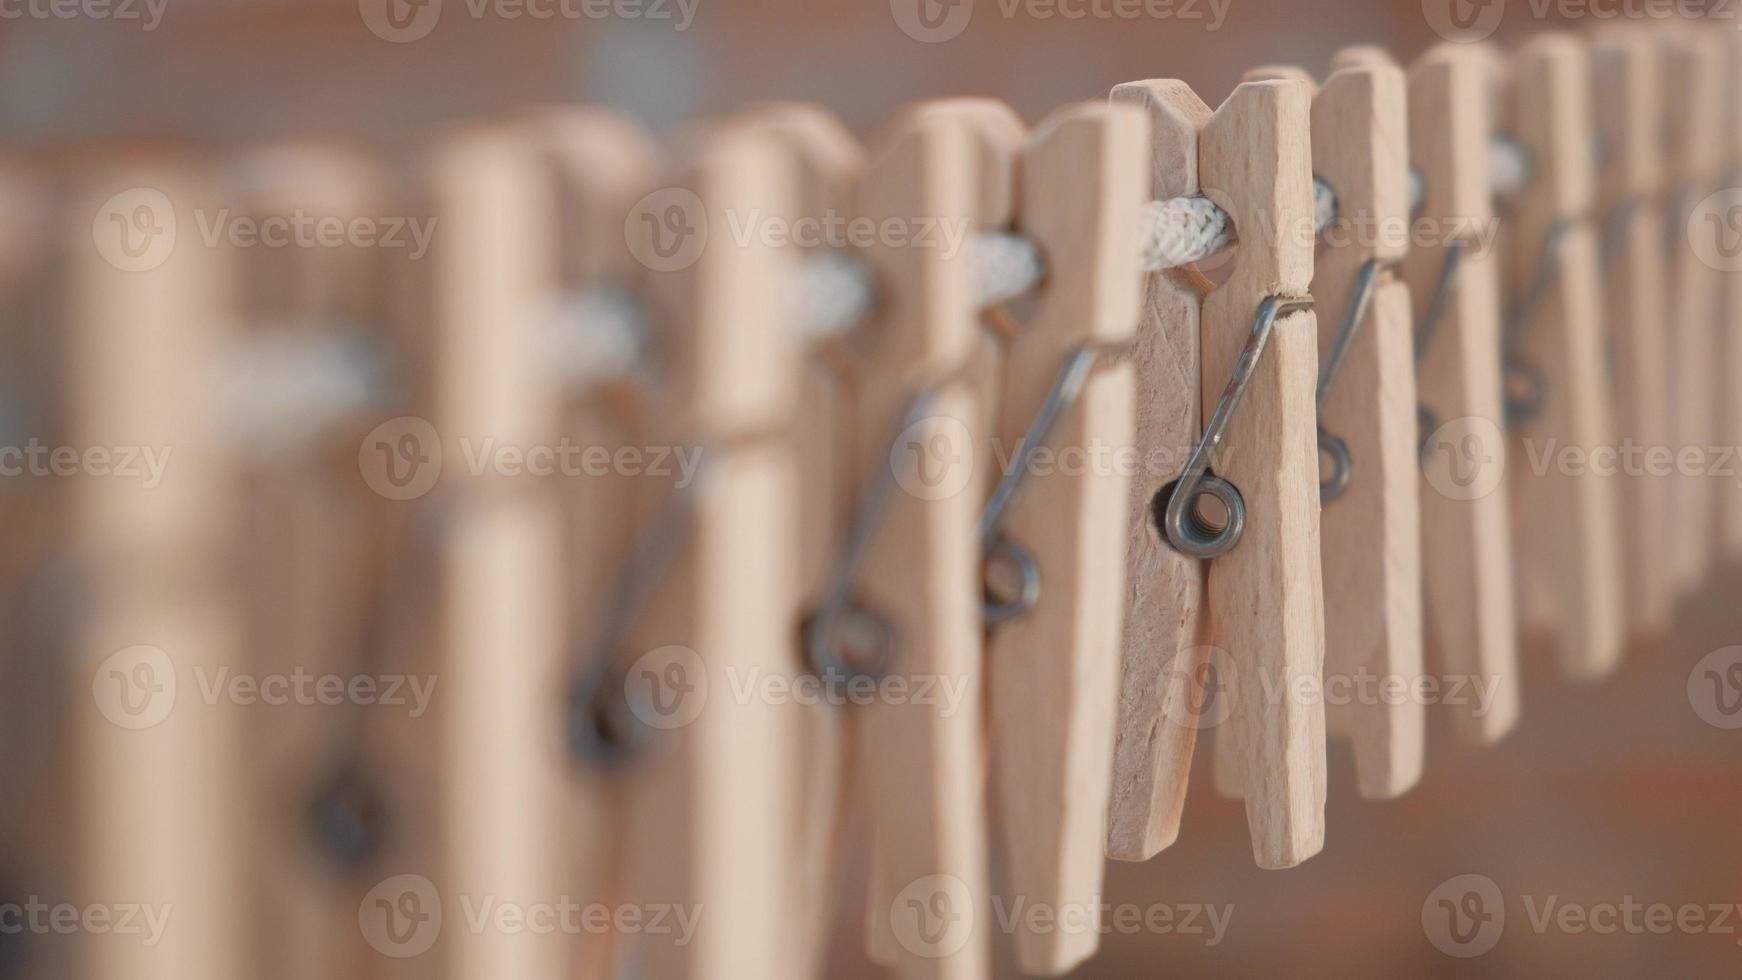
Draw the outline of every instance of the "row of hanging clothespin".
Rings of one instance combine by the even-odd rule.
[[[1721,34],[1680,26],[1433,49],[1405,69],[1375,47],[1344,50],[1321,81],[1297,67],[1259,68],[1214,110],[1181,81],[1137,81],[1028,125],[1000,102],[950,99],[912,107],[868,150],[815,106],[768,105],[694,129],[667,158],[632,124],[600,110],[549,110],[445,134],[405,183],[374,162],[320,147],[253,153],[212,181],[180,163],[120,167],[92,198],[142,185],[254,214],[425,211],[439,223],[422,262],[368,251],[183,250],[145,274],[95,259],[73,269],[68,362],[80,371],[70,431],[90,445],[175,444],[178,463],[161,490],[92,482],[72,502],[98,608],[77,646],[106,653],[147,642],[174,669],[429,673],[441,689],[417,719],[342,706],[283,724],[216,709],[139,731],[92,724],[79,746],[82,835],[104,894],[159,890],[203,921],[247,927],[218,895],[267,895],[281,925],[262,949],[174,942],[142,954],[183,976],[429,975],[431,957],[456,976],[818,977],[844,909],[864,908],[866,954],[905,977],[986,978],[1000,941],[1027,975],[1061,976],[1094,954],[1100,930],[992,926],[991,896],[1096,916],[1106,858],[1142,862],[1176,842],[1200,731],[1212,731],[1216,789],[1244,800],[1257,864],[1287,869],[1324,847],[1327,733],[1351,744],[1360,796],[1390,800],[1422,778],[1429,681],[1485,692],[1443,701],[1467,741],[1496,743],[1518,723],[1520,638],[1548,641],[1569,679],[1598,680],[1668,628],[1674,604],[1742,550],[1742,491],[1704,471],[1615,472],[1622,446],[1707,450],[1742,435],[1742,403],[1721,378],[1742,363],[1742,280],[1688,245],[1706,204],[1742,164],[1742,47]],[[453,927],[428,940],[436,896],[590,901],[703,909],[694,933],[543,934]],[[500,462],[567,445],[603,452],[612,465],[583,479],[535,479]],[[251,787],[249,821],[201,788],[223,773]],[[267,867],[239,882],[211,855],[251,845]],[[136,975],[135,951],[94,960],[96,977]],[[121,846],[143,825],[160,833],[149,853]],[[844,894],[862,864],[869,897]]]

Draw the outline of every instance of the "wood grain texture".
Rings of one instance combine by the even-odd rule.
[[[1063,975],[1094,953],[1097,946],[1108,794],[1112,772],[1113,709],[1116,702],[1129,476],[1113,455],[1131,445],[1135,395],[1130,366],[1105,354],[1073,405],[1059,417],[1046,441],[1058,466],[1035,464],[1003,519],[1000,531],[1038,562],[1041,594],[1028,613],[991,628],[988,656],[991,742],[1006,838],[1006,877],[1011,895],[1038,907],[1084,910],[1090,929],[1016,927],[1014,939],[1017,962],[1027,975]],[[1058,110],[1038,127],[1022,157],[1018,231],[1047,255],[1047,275],[1035,309],[1008,350],[999,434],[1008,454],[1016,451],[1066,363],[1082,345],[1122,345],[1133,333],[1141,291],[1137,221],[1147,188],[1148,121],[1136,109],[1089,103]]]
[[[1421,506],[1425,608],[1430,669],[1442,679],[1470,678],[1492,685],[1495,700],[1485,714],[1472,702],[1448,706],[1455,729],[1465,741],[1495,743],[1516,725],[1520,694],[1509,497],[1503,475],[1507,460],[1501,395],[1499,265],[1491,249],[1495,222],[1487,151],[1491,122],[1484,52],[1466,45],[1446,44],[1427,52],[1410,68],[1410,156],[1423,177],[1424,198],[1415,220],[1433,233],[1413,245],[1403,264],[1404,278],[1410,284],[1416,323],[1426,318],[1447,260],[1446,245],[1463,242],[1464,256],[1434,334],[1418,355],[1418,398],[1436,420],[1423,467]]]
[[[889,674],[915,681],[928,678],[956,686],[962,701],[890,699],[865,707],[859,738],[859,766],[869,781],[874,839],[872,900],[880,909],[869,917],[866,940],[874,958],[893,958],[900,976],[976,979],[990,975],[988,930],[976,927],[988,913],[982,717],[979,546],[974,533],[983,486],[973,464],[982,415],[971,387],[957,379],[970,362],[976,342],[974,279],[967,255],[881,242],[862,253],[885,291],[876,316],[862,328],[859,463],[854,486],[867,487],[888,466],[895,466],[899,483],[862,571],[860,596],[893,627],[897,648]],[[974,207],[974,138],[967,124],[943,114],[905,117],[879,147],[861,185],[856,213],[877,221],[967,221]],[[922,393],[930,393],[926,414],[909,426],[907,416]]]
[[[1155,518],[1157,495],[1180,474],[1200,435],[1199,308],[1211,286],[1194,268],[1151,273],[1131,350],[1137,398],[1134,437],[1140,467],[1127,501],[1126,589],[1121,648],[1121,677],[1106,851],[1112,859],[1145,861],[1177,840],[1204,703],[1207,660],[1201,634],[1207,624],[1201,604],[1205,564],[1170,547]],[[1149,119],[1152,138],[1150,194],[1157,201],[1199,194],[1199,134],[1212,112],[1183,81],[1153,80],[1122,84],[1112,91],[1113,102],[1141,108]]]
[[[1297,696],[1322,682],[1324,644],[1323,593],[1319,553],[1317,457],[1313,392],[1317,371],[1315,319],[1307,312],[1279,318],[1239,411],[1229,425],[1214,470],[1239,488],[1247,508],[1245,534],[1234,550],[1210,563],[1207,598],[1214,644],[1226,651],[1233,676],[1226,681],[1233,711],[1226,728],[1245,771],[1245,797],[1256,859],[1262,867],[1290,867],[1307,859],[1323,846],[1325,785],[1325,726],[1323,698]],[[1202,412],[1211,413],[1252,333],[1254,313],[1268,296],[1304,296],[1311,282],[1313,216],[1310,147],[1310,91],[1297,81],[1243,83],[1213,116],[1200,136],[1200,179],[1205,194],[1229,214],[1241,237],[1230,279],[1206,299],[1202,313]]]
[[[1593,95],[1603,163],[1598,180],[1598,208],[1602,217],[1604,304],[1608,319],[1618,445],[1668,448],[1674,440],[1668,340],[1664,316],[1669,307],[1662,193],[1665,171],[1663,144],[1664,91],[1659,49],[1647,32],[1616,31],[1600,34],[1592,43]],[[1625,617],[1631,638],[1641,641],[1659,640],[1669,625],[1676,589],[1670,548],[1665,544],[1676,539],[1674,484],[1668,475],[1635,465],[1624,472],[1621,486]]]
[[[1314,101],[1312,139],[1315,176],[1332,186],[1338,200],[1339,220],[1322,234],[1313,279],[1322,366],[1350,314],[1357,281],[1368,262],[1382,263],[1371,303],[1319,411],[1319,425],[1346,444],[1352,461],[1348,487],[1340,498],[1326,503],[1321,518],[1321,553],[1325,578],[1326,677],[1328,726],[1352,740],[1359,792],[1367,798],[1394,798],[1411,788],[1422,775],[1425,709],[1418,697],[1372,697],[1370,678],[1411,688],[1423,674],[1420,484],[1414,353],[1408,289],[1389,271],[1407,252],[1409,162],[1406,79],[1399,68],[1370,62],[1340,70],[1329,79]]]

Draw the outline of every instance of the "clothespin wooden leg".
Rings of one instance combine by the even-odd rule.
[[[1668,626],[1676,589],[1671,547],[1677,535],[1673,483],[1666,473],[1652,471],[1655,457],[1673,443],[1672,393],[1664,317],[1670,306],[1666,280],[1665,228],[1660,195],[1663,181],[1661,73],[1657,46],[1648,34],[1623,29],[1601,35],[1593,42],[1592,55],[1596,116],[1601,148],[1598,194],[1609,345],[1608,363],[1615,392],[1617,446],[1647,452],[1644,462],[1626,462],[1621,488],[1626,622],[1634,639],[1659,639]]]
[[[1676,580],[1682,594],[1696,592],[1706,584],[1713,568],[1719,475],[1712,449],[1719,406],[1719,322],[1723,282],[1720,273],[1693,249],[1684,231],[1695,218],[1695,208],[1718,187],[1725,154],[1725,42],[1715,35],[1672,24],[1658,30],[1665,74],[1664,89],[1674,101],[1660,108],[1660,118],[1667,129],[1671,163],[1669,204],[1664,219],[1673,230],[1669,301],[1677,462],[1674,554]]]
[[[1441,677],[1467,678],[1493,691],[1487,712],[1477,698],[1449,706],[1455,729],[1472,742],[1493,743],[1513,729],[1519,713],[1518,661],[1509,497],[1504,475],[1508,460],[1499,369],[1501,359],[1498,263],[1491,251],[1495,224],[1489,166],[1490,115],[1484,51],[1452,43],[1434,48],[1413,65],[1409,79],[1411,160],[1421,173],[1422,196],[1414,227],[1426,230],[1405,257],[1404,274],[1411,287],[1417,329],[1418,391],[1424,423],[1422,509],[1424,582],[1431,668]]]
[[[984,800],[985,759],[981,728],[980,550],[975,531],[981,493],[971,465],[981,414],[972,390],[961,378],[975,346],[974,278],[966,255],[881,241],[862,253],[885,291],[876,316],[861,327],[868,348],[861,364],[860,434],[855,483],[861,499],[893,471],[896,484],[859,575],[861,606],[885,622],[893,639],[888,674],[914,681],[927,678],[955,687],[950,699],[886,699],[865,707],[856,749],[870,785],[875,853],[868,945],[874,957],[893,961],[904,977],[982,978],[988,975],[987,881]],[[873,157],[860,188],[857,215],[876,221],[965,223],[974,203],[972,137],[964,123],[946,116],[920,113],[904,119]]]
[[[1207,651],[1201,634],[1207,623],[1201,609],[1204,563],[1175,549],[1165,538],[1159,517],[1165,506],[1167,484],[1178,478],[1186,463],[1180,448],[1195,445],[1200,435],[1200,306],[1210,284],[1193,268],[1163,270],[1151,275],[1131,354],[1138,396],[1134,436],[1140,466],[1128,500],[1126,603],[1121,643],[1121,679],[1107,843],[1107,855],[1118,860],[1145,861],[1176,841],[1206,693]],[[1151,196],[1160,201],[1199,194],[1199,135],[1213,113],[1183,81],[1132,82],[1113,89],[1112,101],[1144,110],[1152,130]],[[1150,461],[1179,457],[1162,473]]]
[[[1405,79],[1400,69],[1366,58],[1336,72],[1313,102],[1312,143],[1315,176],[1334,192],[1338,216],[1323,232],[1312,278],[1321,358],[1318,385],[1322,559],[1325,579],[1327,720],[1333,730],[1352,739],[1360,793],[1370,798],[1398,797],[1420,778],[1424,745],[1424,709],[1417,697],[1373,697],[1374,683],[1414,685],[1422,673],[1421,580],[1416,396],[1408,289],[1390,271],[1407,249],[1408,163]],[[1247,78],[1276,76],[1262,69]]]
[[[1031,602],[1004,596],[989,601],[991,734],[1006,837],[1009,890],[1028,904],[1084,918],[1090,928],[1034,930],[1019,923],[1015,936],[1018,963],[1030,975],[1062,975],[1096,949],[1113,734],[1108,718],[1116,701],[1118,633],[1123,596],[1126,478],[1115,456],[1131,443],[1134,397],[1132,370],[1115,358],[1135,326],[1139,298],[1138,217],[1145,193],[1147,134],[1144,116],[1125,106],[1086,105],[1059,110],[1035,131],[1022,157],[1018,231],[1046,256],[1047,272],[1036,310],[1018,330],[1007,355],[1000,435],[1010,453],[991,507],[1001,507],[1006,489],[1014,492],[1003,512],[981,520],[988,555],[1031,564],[1040,589]],[[1026,452],[1055,451],[1060,465],[1043,473]],[[1058,413],[1047,432],[1035,432],[1035,420]],[[1081,388],[1067,403],[1061,380]]]
[[[1221,649],[1232,676],[1224,680],[1233,711],[1222,734],[1228,736],[1241,774],[1256,859],[1263,868],[1291,867],[1314,855],[1324,844],[1325,722],[1321,690],[1324,647],[1323,595],[1319,553],[1316,416],[1312,394],[1318,371],[1315,319],[1309,309],[1288,308],[1306,294],[1311,276],[1310,231],[1313,220],[1310,148],[1310,90],[1297,80],[1242,83],[1200,134],[1200,178],[1205,194],[1228,214],[1236,228],[1278,230],[1240,236],[1233,276],[1205,300],[1202,316],[1204,414],[1213,418],[1255,337],[1268,323],[1270,335],[1215,456],[1215,474],[1235,487],[1244,503],[1244,533],[1233,550],[1212,560],[1207,583],[1212,642]]]
[[[78,893],[109,901],[136,900],[167,920],[158,943],[116,932],[83,935],[74,974],[96,980],[223,980],[248,974],[244,945],[232,938],[248,934],[247,853],[255,843],[236,806],[246,784],[240,705],[225,699],[211,705],[200,697],[200,682],[246,669],[240,646],[240,622],[224,559],[235,514],[233,459],[224,449],[220,420],[204,393],[225,331],[225,250],[202,247],[194,229],[197,212],[210,204],[208,180],[182,160],[120,163],[84,184],[67,233],[69,311],[67,320],[68,436],[70,445],[172,452],[157,483],[94,475],[74,480],[69,506],[85,601],[71,644],[78,658],[69,719],[74,747]]]
[[[713,229],[694,262],[681,269],[653,270],[646,279],[660,362],[671,386],[651,428],[658,443],[701,450],[703,463],[694,483],[663,496],[668,507],[681,493],[673,558],[645,607],[626,632],[632,703],[661,717],[644,751],[627,761],[629,837],[625,900],[640,906],[666,905],[702,914],[693,937],[674,934],[636,936],[631,960],[649,976],[723,978],[756,975],[792,977],[791,945],[781,935],[791,882],[784,869],[794,805],[796,715],[759,685],[793,678],[792,635],[799,618],[797,529],[791,519],[799,486],[785,428],[793,410],[799,378],[790,252],[756,240],[744,246],[723,237],[735,215],[791,213],[792,170],[780,143],[741,121],[702,134],[695,157],[668,189],[691,202],[683,229]]]
[[[1581,41],[1567,36],[1541,36],[1519,49],[1512,67],[1508,130],[1530,160],[1530,175],[1510,220],[1510,304],[1507,325],[1508,414],[1514,436],[1511,458],[1516,553],[1531,621],[1553,628],[1563,673],[1583,679],[1600,679],[1618,666],[1623,640],[1619,530],[1619,491],[1614,469],[1597,457],[1613,446],[1613,418],[1604,366],[1604,337],[1596,242],[1588,223],[1594,188],[1588,53]]]

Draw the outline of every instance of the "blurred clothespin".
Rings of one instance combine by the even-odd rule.
[[[1409,72],[1410,156],[1420,183],[1419,203],[1414,207],[1414,240],[1403,266],[1413,299],[1423,477],[1421,505],[1425,610],[1430,668],[1441,682],[1485,685],[1492,699],[1467,698],[1452,706],[1454,730],[1470,741],[1492,744],[1514,728],[1519,712],[1518,649],[1509,496],[1504,476],[1508,461],[1502,400],[1499,263],[1493,253],[1495,222],[1486,50],[1446,43],[1419,57]]]
[[[1619,491],[1611,395],[1605,368],[1603,314],[1596,238],[1589,224],[1595,197],[1590,59],[1585,43],[1568,35],[1542,35],[1519,47],[1509,64],[1499,130],[1523,161],[1527,173],[1514,199],[1506,202],[1507,302],[1502,338],[1506,414],[1512,441],[1509,455],[1515,551],[1524,622],[1553,637],[1563,674],[1587,680],[1605,677],[1618,666],[1623,648]]]

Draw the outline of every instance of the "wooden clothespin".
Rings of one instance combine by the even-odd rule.
[[[1563,674],[1587,680],[1605,677],[1618,666],[1623,647],[1618,478],[1604,458],[1614,447],[1613,413],[1605,369],[1603,315],[1596,238],[1589,224],[1595,191],[1589,54],[1583,42],[1568,35],[1543,35],[1523,45],[1512,58],[1501,132],[1521,150],[1529,175],[1505,219],[1508,248],[1506,316],[1503,335],[1515,552],[1525,622],[1554,636]]]
[[[219,399],[248,507],[238,516],[238,551],[252,557],[238,572],[249,675],[264,686],[304,674],[325,685],[328,677],[387,686],[387,676],[408,666],[394,629],[416,614],[405,598],[423,594],[396,504],[373,492],[359,471],[357,448],[363,433],[382,422],[389,398],[385,354],[393,345],[382,283],[389,269],[387,242],[304,238],[297,225],[355,228],[392,215],[385,170],[366,155],[331,145],[281,144],[256,148],[228,161],[219,176],[228,233],[219,247],[229,250],[238,281],[224,292],[233,331],[219,360]],[[261,901],[285,928],[259,937],[253,973],[265,977],[346,976],[363,943],[355,913],[393,825],[406,813],[379,750],[380,713],[412,711],[382,703],[295,700],[250,711],[246,738],[256,785],[250,797],[263,838],[255,853]]]
[[[760,236],[733,238],[733,222],[791,213],[792,169],[780,142],[740,120],[702,131],[668,186],[644,199],[630,215],[635,252],[648,268],[642,280],[661,387],[647,430],[653,446],[687,447],[701,453],[701,469],[687,487],[672,479],[618,581],[641,582],[664,565],[622,626],[620,647],[635,658],[619,681],[639,722],[654,729],[625,761],[626,833],[623,900],[636,907],[669,906],[702,917],[692,938],[678,931],[636,936],[619,961],[654,977],[793,976],[783,930],[791,883],[785,869],[798,759],[796,714],[764,685],[791,682],[796,672],[791,638],[799,620],[796,464],[785,432],[798,394],[799,368],[791,253]]]
[[[1006,844],[1006,884],[1026,902],[1071,917],[1075,927],[1037,930],[1019,922],[1014,937],[1017,962],[1030,975],[1061,975],[1089,957],[1097,946],[1113,731],[1105,723],[1116,702],[1128,475],[1117,458],[1130,443],[1134,403],[1131,370],[1118,359],[1135,326],[1139,298],[1138,221],[1145,195],[1146,120],[1125,106],[1081,105],[1057,111],[1028,137],[1020,153],[982,167],[996,175],[987,188],[1009,191],[1003,201],[983,201],[975,232],[1019,236],[1042,255],[1046,270],[1032,311],[1005,339],[995,448],[998,481],[980,524],[987,567],[987,626],[991,744]],[[959,109],[969,125],[982,113],[982,159],[997,155],[1016,118],[969,106]]]
[[[1334,195],[1336,218],[1321,233],[1312,277],[1321,364],[1318,385],[1320,443],[1321,549],[1325,584],[1326,684],[1327,718],[1331,730],[1353,740],[1359,791],[1367,798],[1386,799],[1405,793],[1420,777],[1424,747],[1425,708],[1420,698],[1365,695],[1391,684],[1415,685],[1422,675],[1421,546],[1419,515],[1419,445],[1409,291],[1391,271],[1408,251],[1409,181],[1406,80],[1401,70],[1373,48],[1341,52],[1338,66],[1313,103],[1312,144],[1315,177]],[[1310,86],[1312,79],[1295,69],[1258,69],[1246,79],[1297,78]]]
[[[1665,320],[1669,304],[1662,193],[1665,175],[1663,81],[1659,48],[1650,34],[1631,29],[1596,33],[1592,43],[1593,90],[1599,146],[1598,209],[1608,341],[1607,364],[1614,391],[1616,445],[1658,454],[1674,443],[1673,392]],[[1667,629],[1677,590],[1670,543],[1676,540],[1675,484],[1666,472],[1652,472],[1648,457],[1630,462],[1622,480],[1622,537],[1625,621],[1633,640],[1658,640]]]
[[[1140,392],[1160,398],[1191,346],[1148,337],[1157,330],[1175,336],[1199,326],[1202,412],[1210,420],[1176,481],[1152,487],[1148,511],[1158,543],[1133,555],[1129,581],[1137,593],[1155,587],[1191,600],[1191,571],[1153,556],[1160,543],[1209,562],[1205,635],[1219,652],[1230,715],[1219,734],[1231,740],[1259,865],[1270,868],[1297,865],[1322,847],[1325,782],[1324,704],[1317,693],[1322,674],[1324,635],[1313,392],[1317,369],[1315,321],[1305,299],[1311,274],[1313,199],[1309,145],[1310,90],[1298,81],[1245,82],[1213,115],[1182,85],[1164,82],[1135,83],[1115,88],[1114,99],[1146,107],[1156,134],[1157,187],[1172,198],[1201,191],[1225,214],[1238,240],[1231,277],[1195,305],[1189,293],[1202,277],[1174,276],[1153,285],[1134,356]],[[1153,853],[1173,837],[1194,735],[1177,730],[1202,724],[1194,626],[1157,623],[1162,607],[1138,604],[1128,618],[1110,848],[1114,856]],[[1144,456],[1169,429],[1146,415],[1139,418],[1138,451]],[[1170,642],[1170,647],[1138,646],[1151,639]]]
[[[1725,262],[1723,308],[1720,317],[1723,355],[1720,366],[1726,377],[1735,378],[1742,369],[1742,270],[1735,259],[1737,225],[1729,223],[1742,207],[1742,157],[1742,33],[1731,31],[1725,33],[1725,132],[1729,137],[1725,142],[1723,180],[1727,187],[1711,213],[1719,218],[1714,226],[1713,216],[1706,218],[1704,233],[1727,236],[1708,240],[1725,244],[1718,254]],[[1721,511],[1720,547],[1722,560],[1732,565],[1742,561],[1742,477],[1732,476],[1721,484],[1724,489]],[[1742,392],[1734,385],[1722,385],[1721,444],[1728,446],[1742,446]]]
[[[1428,51],[1409,72],[1410,156],[1421,177],[1421,200],[1414,217],[1416,235],[1403,266],[1414,304],[1424,479],[1420,497],[1429,664],[1443,682],[1458,677],[1489,686],[1493,698],[1486,710],[1477,698],[1449,705],[1455,730],[1470,741],[1492,744],[1514,728],[1519,712],[1518,661],[1509,497],[1504,475],[1508,462],[1499,366],[1501,361],[1499,264],[1492,252],[1495,221],[1489,150],[1492,127],[1486,68],[1490,54],[1467,45],[1445,44]]]
[[[821,702],[801,706],[796,747],[803,757],[794,778],[799,785],[787,866],[793,880],[787,929],[797,976],[813,976],[825,971],[848,845],[845,821],[847,801],[855,796],[851,748],[856,706]],[[816,612],[828,592],[840,548],[851,532],[855,440],[859,386],[845,338],[828,334],[812,336],[807,333],[804,370],[791,429],[795,455],[800,460],[798,509],[800,582],[806,616]],[[800,265],[850,260],[850,238],[841,231],[842,223],[854,213],[853,196],[865,164],[863,149],[837,120],[819,107],[797,103],[765,106],[753,114],[754,122],[786,146],[798,176],[792,213],[783,217],[796,229],[801,222],[813,223],[819,234],[792,245]],[[794,630],[794,660],[809,669],[801,630]]]
[[[1672,23],[1658,30],[1666,92],[1673,101],[1658,110],[1667,132],[1670,167],[1665,221],[1674,234],[1670,241],[1669,319],[1677,476],[1674,502],[1675,534],[1671,548],[1676,582],[1682,595],[1698,591],[1707,583],[1714,567],[1719,483],[1727,477],[1712,471],[1715,461],[1711,455],[1720,405],[1720,318],[1723,279],[1718,269],[1698,254],[1686,232],[1703,200],[1720,186],[1727,154],[1726,120],[1726,44],[1718,35]]]
[[[218,211],[209,175],[178,155],[138,155],[118,159],[81,179],[76,204],[67,212],[66,437],[69,446],[154,454],[163,464],[155,481],[147,473],[124,477],[91,459],[67,489],[72,550],[80,564],[81,606],[71,640],[77,681],[69,685],[76,846],[75,893],[136,901],[174,920],[155,945],[118,932],[84,934],[71,972],[98,980],[151,976],[217,980],[250,974],[244,945],[234,938],[250,933],[249,851],[259,843],[236,801],[248,795],[243,708],[233,699],[204,700],[199,684],[249,669],[240,640],[240,611],[228,561],[237,517],[236,465],[208,393],[217,353],[228,338],[226,291],[233,282],[227,250],[203,246],[197,221]]]

